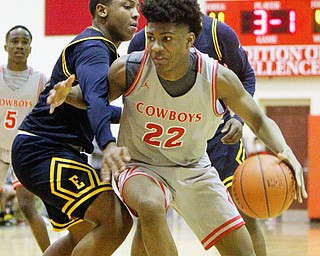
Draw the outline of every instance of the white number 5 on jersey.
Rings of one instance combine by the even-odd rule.
[[[17,123],[17,117],[16,119],[18,112],[15,110],[7,110],[4,122],[4,126],[5,128],[10,130],[15,128]]]

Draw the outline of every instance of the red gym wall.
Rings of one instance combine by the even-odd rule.
[[[61,0],[45,0],[45,35],[75,35],[83,31],[86,27],[91,25],[91,16],[89,10],[88,4],[88,0],[67,0],[69,1]],[[139,30],[144,27],[146,22],[144,17],[141,15],[139,22],[138,28]]]
[[[45,35],[74,35],[79,33],[86,27],[91,25],[91,16],[89,10],[88,4],[88,0],[67,0],[69,1],[61,0],[45,0]]]
[[[320,116],[314,116],[310,115],[308,119],[308,162],[309,160],[308,167],[308,206],[307,204],[309,219],[320,219],[320,205],[319,201],[320,189],[319,183],[320,185]]]

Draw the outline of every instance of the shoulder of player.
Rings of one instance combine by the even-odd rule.
[[[219,98],[224,98],[224,96],[228,96],[238,85],[242,87],[242,85],[235,73],[231,71],[231,70],[220,64],[218,64],[217,72],[216,77],[216,84],[219,94]]]
[[[99,48],[105,51],[105,50],[110,48],[106,43],[108,42],[101,39],[84,39],[80,41],[73,43],[75,44],[75,48],[80,51],[83,50],[87,49],[91,49],[95,50]]]
[[[47,77],[43,72],[36,70],[35,71],[32,67],[28,66],[28,70],[29,68],[31,75],[32,73],[32,76],[41,78],[45,80],[46,81],[47,81]]]
[[[144,43],[145,37],[145,28],[142,29],[138,32],[135,34],[130,43],[130,44],[133,43],[140,44]]]
[[[115,46],[111,45],[112,44],[108,45],[104,41],[100,40],[86,40],[78,43],[73,46],[71,46],[65,50],[65,55],[69,60],[70,61],[88,60],[89,57],[90,62],[101,61],[105,61],[109,62],[109,60],[115,60],[117,57],[117,50]],[[95,56],[95,58],[91,58],[91,56]]]
[[[145,47],[145,41],[146,43],[145,36],[145,29],[143,29],[141,30],[135,34],[131,41],[130,41],[127,52],[130,53],[136,51],[143,50]]]
[[[122,72],[126,70],[126,66],[127,60],[130,55],[129,54],[125,54],[115,60],[110,67],[108,77],[110,77],[114,75],[115,74],[119,74],[117,73]]]
[[[217,36],[219,40],[219,43],[224,44],[228,44],[228,45],[232,44],[239,45],[239,41],[238,37],[233,29],[228,25],[227,24],[220,21],[217,21]]]
[[[140,65],[141,62],[145,52],[143,51],[134,51],[136,52],[131,52],[133,53],[123,55],[116,60],[112,65],[112,69],[117,69],[126,67],[128,65],[136,65],[134,64]]]
[[[105,53],[109,52],[110,51],[116,52],[116,47],[111,41],[104,37],[102,33],[98,30],[92,27],[87,27],[83,32],[78,35],[65,47],[64,52],[68,54],[74,54],[81,55],[82,52],[87,52],[83,54],[85,54],[91,51],[105,51]]]

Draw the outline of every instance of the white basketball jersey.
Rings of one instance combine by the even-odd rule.
[[[0,149],[11,150],[11,146],[13,141],[15,137],[19,126],[23,120],[26,115],[30,112],[36,103],[39,95],[43,88],[46,81],[46,77],[42,73],[34,71],[29,67],[30,74],[28,79],[25,85],[18,89],[14,91],[8,87],[4,80],[3,73],[3,67],[0,67]]]
[[[215,79],[218,62],[197,51],[197,75],[195,85],[185,94],[178,97],[171,97],[162,86],[158,78],[155,66],[150,57],[147,53],[143,56],[140,67],[134,81],[125,94],[123,112],[120,123],[120,129],[118,140],[118,145],[128,147],[130,153],[133,161],[138,161],[160,166],[187,166],[198,162],[203,155],[205,154],[208,140],[212,138],[218,126],[221,122],[221,115],[224,113],[218,113],[215,91]]]

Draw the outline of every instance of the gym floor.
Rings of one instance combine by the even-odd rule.
[[[270,256],[320,256],[320,222],[309,221],[305,210],[289,210],[276,219],[266,220],[261,220],[261,226],[266,238],[268,254]],[[0,256],[40,256],[41,253],[34,239],[28,226],[19,227],[20,226],[0,227]],[[168,221],[179,251],[179,255],[184,256],[218,256],[219,254],[214,247],[206,253],[200,243],[181,217],[174,212],[170,211],[168,215]],[[131,232],[125,241],[114,254],[114,256],[123,256],[130,255],[130,248],[133,232]],[[50,230],[49,236],[53,242],[65,233],[57,233]]]

